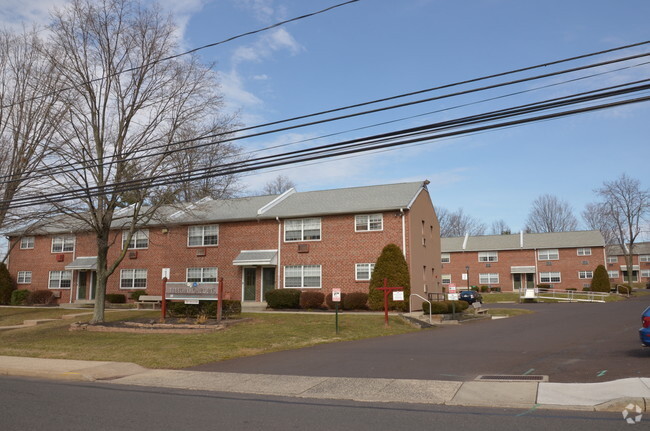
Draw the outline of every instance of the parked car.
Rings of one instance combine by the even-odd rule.
[[[475,291],[471,290],[466,290],[468,291],[462,291],[459,295],[459,299],[467,302],[470,304],[474,304],[472,303],[478,302],[482,305],[482,295],[479,293]]]
[[[640,339],[643,345],[650,347],[650,307],[647,307],[641,316],[642,324],[642,328],[640,328],[639,333]]]

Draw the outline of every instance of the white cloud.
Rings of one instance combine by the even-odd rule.
[[[259,62],[270,59],[273,55],[279,51],[288,51],[294,56],[304,49],[285,29],[279,28],[266,33],[251,44],[238,47],[231,58],[231,62],[235,66],[245,62]]]
[[[30,28],[33,26],[45,26],[49,21],[50,15],[50,11],[56,7],[60,8],[66,5],[68,0],[3,0],[2,11],[0,14],[0,26],[6,28],[16,31],[20,31],[23,27]]]

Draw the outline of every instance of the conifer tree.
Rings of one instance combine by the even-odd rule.
[[[375,310],[383,310],[383,304],[384,292],[376,288],[384,286],[384,279],[388,279],[388,287],[404,287],[404,301],[392,301],[392,294],[389,294],[389,309],[405,311],[409,309],[410,283],[410,276],[408,266],[401,249],[396,244],[388,244],[383,250],[375,265],[372,275],[369,288],[369,297],[368,301],[370,309]]]
[[[598,265],[594,272],[591,284],[591,291],[598,292],[610,292],[610,283],[609,276],[606,269],[603,265]]]

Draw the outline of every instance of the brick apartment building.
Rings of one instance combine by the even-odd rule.
[[[632,282],[636,283],[650,283],[650,242],[642,242],[634,245]],[[615,283],[623,284],[628,282],[627,267],[625,259],[625,254],[620,246],[613,245],[607,247],[607,268],[610,280]]]
[[[261,303],[266,291],[276,288],[316,289],[326,294],[336,287],[344,292],[367,291],[371,272],[384,246],[392,242],[402,248],[410,269],[412,293],[441,292],[439,226],[426,185],[420,182],[307,192],[297,192],[292,189],[280,195],[249,197],[225,200],[202,200],[184,209],[163,208],[157,221],[141,227],[129,244],[124,243],[122,230],[115,229],[111,236],[115,241],[109,252],[109,263],[115,260],[123,246],[129,248],[126,257],[108,281],[107,293],[128,293],[134,290],[144,290],[151,295],[161,295],[163,273],[169,273],[169,282],[213,282],[223,276],[226,298]],[[9,271],[20,289],[52,289],[60,303],[93,300],[96,283],[96,246],[93,234],[60,221],[43,225],[27,234],[18,232],[10,235]]]
[[[603,236],[597,231],[578,231],[558,233],[525,233],[506,235],[474,236],[441,238],[441,280],[444,286],[454,283],[460,289],[470,286],[487,286],[505,291],[513,291],[546,283],[557,289],[574,288],[578,290],[590,286],[594,270],[600,264],[605,264],[606,254]]]

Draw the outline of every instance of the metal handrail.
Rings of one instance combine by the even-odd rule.
[[[409,312],[411,315],[412,311],[412,304],[411,297],[416,296],[430,304],[429,309],[429,323],[432,324],[432,312],[431,314],[432,305],[430,301],[417,294],[414,294],[414,293],[409,296]]]
[[[522,289],[520,296],[521,299],[534,299],[538,298],[547,299],[552,299],[573,302],[604,302],[605,297],[609,296],[609,293],[585,291],[581,292],[570,290],[555,289],[535,288],[535,295],[532,297],[525,294],[526,289]]]

